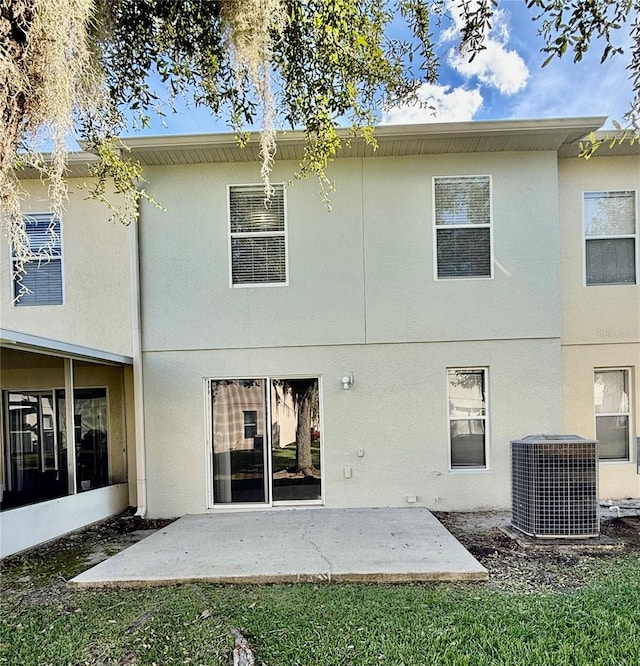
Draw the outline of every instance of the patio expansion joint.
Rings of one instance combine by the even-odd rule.
[[[321,559],[325,562],[327,567],[326,576],[326,580],[331,583],[332,573],[332,566],[331,562],[322,551],[322,550],[318,545],[311,537],[309,533],[309,525],[310,524],[306,523],[303,528],[302,535],[302,539],[312,547]],[[318,576],[322,578],[325,578],[325,576]]]

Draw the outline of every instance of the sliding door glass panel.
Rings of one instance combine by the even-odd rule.
[[[40,457],[39,453],[41,440],[40,427],[40,402],[38,394],[10,393],[8,397],[9,449],[9,456],[11,471],[11,490],[15,492],[23,492],[32,487],[36,476],[40,471]]]
[[[5,403],[5,413],[8,432],[6,458],[8,465],[5,493],[3,493],[2,508],[7,509],[32,503],[56,498],[67,494],[66,452],[58,441],[56,430],[56,418],[52,392],[7,392]]]
[[[216,380],[211,382],[214,498],[216,504],[245,502],[250,503],[263,503],[268,501],[266,467],[265,426],[267,422],[266,379],[249,379],[247,380]]]
[[[104,486],[109,485],[108,450],[108,416],[106,388],[74,389],[74,415],[76,435],[76,476],[78,484],[78,492]]]
[[[319,382],[317,378],[273,378],[271,382],[271,416],[272,492],[274,501],[321,500],[321,476],[320,447],[321,443],[319,397]]]
[[[74,390],[74,409],[76,456],[76,477],[77,493],[108,485],[109,481],[108,448],[108,415],[107,388],[82,388]],[[57,391],[58,412],[60,424],[60,438],[66,440],[66,409],[64,395],[64,391]]]

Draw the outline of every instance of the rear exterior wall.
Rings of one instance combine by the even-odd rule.
[[[227,185],[259,183],[256,164],[195,165],[147,168],[150,189],[167,211],[143,207],[140,233],[142,334],[149,513],[155,517],[202,511],[210,507],[210,425],[206,410],[205,379],[295,375],[321,377],[324,497],[326,506],[403,506],[412,494],[422,506],[451,510],[509,506],[509,440],[533,433],[558,431],[561,427],[559,254],[556,153],[538,153],[337,159],[330,174],[338,186],[328,213],[314,182],[296,182],[286,190],[288,286],[232,288],[229,283]],[[494,276],[490,279],[435,280],[434,270],[433,176],[491,175]],[[483,367],[488,370],[489,429],[488,469],[462,472],[448,469],[447,368]],[[277,163],[271,181],[283,182],[296,165]],[[341,390],[340,377],[353,372],[355,381],[351,391]],[[345,478],[344,467],[352,467],[352,479]]]

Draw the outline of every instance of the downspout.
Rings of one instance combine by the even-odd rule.
[[[140,289],[139,234],[138,225],[140,217],[130,223],[130,260],[131,282],[132,318],[132,340],[135,436],[136,460],[136,489],[137,507],[136,516],[145,517],[147,510],[146,446],[145,441],[143,382]]]

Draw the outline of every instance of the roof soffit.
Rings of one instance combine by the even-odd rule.
[[[447,123],[434,123],[414,125],[384,125],[376,128],[377,150],[367,146],[362,138],[353,138],[338,151],[337,158],[388,157],[474,153],[556,151],[560,157],[576,157],[579,152],[578,142],[593,132],[604,136],[604,132],[595,132],[607,119],[599,117]],[[122,137],[123,141],[131,151],[131,156],[144,166],[160,166],[233,162],[254,163],[259,161],[258,133],[253,133],[245,148],[239,147],[232,133],[208,133],[184,135]],[[276,160],[300,161],[303,157],[304,131],[279,132]],[[90,176],[89,166],[98,159],[88,151],[69,154],[67,173],[68,178],[85,178]],[[637,155],[640,151],[639,143],[630,146],[628,142],[611,150],[604,146],[594,155],[599,156]],[[39,179],[41,174],[35,169],[28,168],[19,172],[22,179]],[[349,137],[349,130],[340,130],[345,139]]]
[[[339,150],[337,157],[388,157],[420,155],[499,152],[559,151],[563,145],[575,143],[602,125],[605,117],[500,121],[387,126],[378,126],[374,132],[379,147],[375,150],[359,138],[353,138]],[[134,157],[146,166],[228,162],[256,162],[259,158],[258,135],[253,133],[245,149],[238,146],[233,135],[227,134],[205,134],[159,137],[140,137],[122,138]],[[304,133],[300,131],[279,133],[276,160],[302,160],[304,147]],[[343,137],[348,139],[348,131],[343,130]]]

